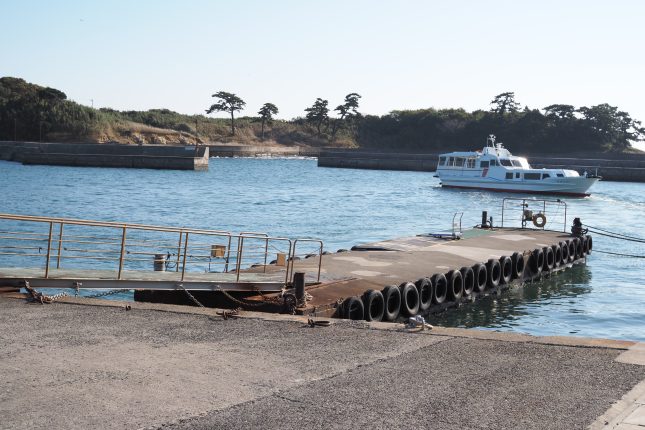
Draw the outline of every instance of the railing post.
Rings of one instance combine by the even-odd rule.
[[[243,236],[239,236],[238,241],[237,259],[236,266],[236,282],[239,282],[241,265],[242,253],[244,238]]]
[[[121,245],[119,262],[118,275],[117,280],[121,279],[122,272],[123,270],[125,253],[126,237],[127,226],[125,224],[122,228],[122,232]]]
[[[224,272],[228,272],[228,269],[230,258],[231,244],[232,238],[229,233],[228,238],[227,250],[226,255]]]
[[[181,248],[183,235],[183,231],[180,231],[179,240],[177,251],[176,270],[177,273],[179,270],[179,265],[181,253]]]
[[[62,244],[63,230],[64,224],[62,221],[60,224],[59,236],[58,245],[57,265],[57,269],[61,268],[60,267],[61,256],[62,250]]]
[[[46,261],[45,274],[45,278],[48,278],[51,248],[52,235],[53,231],[53,222],[49,221],[49,226],[48,243]]]
[[[181,281],[185,280],[184,279],[186,266],[187,253],[188,241],[189,233],[187,232],[185,233],[184,242],[184,252],[183,257],[182,268]]]

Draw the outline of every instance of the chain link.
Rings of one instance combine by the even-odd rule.
[[[182,284],[177,284],[177,287],[184,291],[190,300],[198,306],[204,308],[205,306],[201,303],[186,289],[184,287]]]
[[[80,296],[80,297],[85,298],[97,298],[104,297],[123,292],[127,292],[131,290],[127,289],[112,289],[114,290],[110,290],[102,292],[89,295]]]

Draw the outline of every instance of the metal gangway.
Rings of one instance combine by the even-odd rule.
[[[314,238],[293,239],[282,237],[272,237],[265,233],[245,232],[234,234],[230,232],[195,228],[159,226],[116,222],[24,215],[0,214],[0,286],[85,289],[186,290],[268,292],[279,291],[293,283],[295,261],[305,254],[313,270],[308,274],[307,283],[319,283],[322,262],[323,242]]]

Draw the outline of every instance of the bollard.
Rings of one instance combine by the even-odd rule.
[[[305,293],[305,272],[295,272],[293,282],[295,290],[295,294],[296,298],[298,304],[304,303]]]
[[[154,257],[154,271],[165,271],[166,267],[166,261],[167,255],[165,254],[155,254]]]
[[[487,226],[488,219],[488,215],[487,211],[482,211],[482,215],[481,226],[482,228],[486,228]]]

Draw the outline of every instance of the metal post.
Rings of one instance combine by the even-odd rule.
[[[124,225],[122,228],[122,232],[121,245],[119,262],[118,275],[117,280],[120,280],[122,274],[124,263],[125,252],[126,236],[127,226]]]
[[[57,265],[57,269],[61,268],[60,267],[61,256],[62,250],[62,243],[63,231],[64,223],[61,222],[60,224],[58,246]]]
[[[295,272],[293,281],[295,292],[296,299],[299,304],[304,302],[305,294],[305,272]]]
[[[49,270],[50,257],[53,228],[53,222],[49,221],[49,228],[48,243],[46,260],[45,277],[46,278],[48,278]]]
[[[228,240],[226,256],[224,272],[228,272],[228,269],[230,257],[231,244],[232,238],[229,233]]]
[[[242,255],[242,249],[244,240],[244,236],[239,236],[238,241],[237,259],[236,266],[236,282],[239,282],[240,274],[240,270]]]
[[[183,281],[184,280],[186,264],[187,252],[188,243],[188,239],[189,233],[187,232],[185,233],[184,244],[184,252],[183,257],[182,268],[181,281]]]
[[[179,270],[179,266],[181,251],[182,241],[183,235],[183,231],[180,231],[178,246],[177,251],[176,270],[177,273]]]

